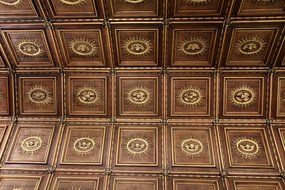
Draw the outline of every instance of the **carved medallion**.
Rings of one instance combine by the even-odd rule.
[[[74,55],[79,56],[88,57],[86,56],[92,57],[96,55],[97,55],[98,51],[98,47],[97,47],[96,43],[91,40],[87,38],[75,38],[69,42],[69,48]]]
[[[136,87],[129,89],[127,93],[126,91],[127,96],[127,100],[132,104],[138,106],[144,106],[148,104],[150,100],[150,92],[148,88],[141,86],[136,86]]]
[[[64,5],[71,6],[80,6],[85,4],[86,0],[57,0]]]
[[[238,154],[242,156],[242,158],[249,159],[254,159],[258,157],[259,156],[260,148],[261,148],[257,140],[253,138],[241,137],[242,138],[237,138],[234,142],[234,147],[236,150]]]
[[[146,156],[148,153],[149,147],[150,149],[150,144],[148,139],[143,137],[130,137],[125,144],[125,148],[130,156],[135,157],[142,157],[144,155]]]
[[[39,136],[30,136],[26,138],[21,142],[21,148],[24,153],[28,155],[33,155],[42,148],[43,144],[43,139]]]
[[[86,137],[80,137],[82,138],[78,138],[74,141],[73,146],[73,151],[78,155],[83,156],[91,154],[92,152],[95,148],[96,143],[95,142],[94,138]]]
[[[101,98],[100,99],[100,94],[97,89],[97,88],[90,86],[83,86],[85,87],[78,88],[76,93],[76,97],[79,103],[85,106],[93,106],[98,104]]]
[[[180,105],[190,107],[195,107],[199,106],[202,102],[203,100],[203,96],[201,91],[199,87],[191,86],[190,86],[182,88],[178,93],[177,100],[178,101]]]
[[[186,39],[180,42],[178,46],[178,49],[181,54],[188,56],[200,56],[204,54],[206,54],[205,53],[209,47],[209,46],[206,40],[201,37],[191,37],[188,39]]]
[[[136,4],[142,3],[146,0],[124,0],[125,3]]]
[[[18,51],[24,55],[29,57],[36,58],[42,57],[45,51],[43,50],[43,46],[36,41],[38,40],[34,40],[29,38],[27,39],[21,39],[19,43],[18,44]]]
[[[255,102],[256,96],[255,92],[251,87],[247,86],[242,86],[235,88],[231,91],[230,96],[231,101],[234,106],[242,108],[245,108],[249,106]]]
[[[0,0],[0,4],[11,7],[15,7],[19,6],[22,2],[22,0]]]
[[[212,0],[185,0],[186,3],[192,5],[206,5],[212,2],[210,1]]]
[[[204,148],[203,144],[200,140],[192,138],[183,138],[179,146],[177,147],[181,148],[181,150],[187,157],[196,158],[194,157],[199,157],[199,155],[203,152]]]
[[[146,37],[139,36],[135,36],[137,37],[132,37],[124,41],[122,47],[125,53],[131,56],[146,56],[150,54],[152,50],[153,49],[152,44],[150,40],[145,38]]]
[[[41,84],[36,84],[30,88],[28,92],[26,92],[27,96],[29,101],[36,106],[42,107],[46,107],[48,105],[52,102],[52,95],[49,89]]]
[[[236,43],[236,53],[239,55],[249,56],[253,56],[259,54],[263,51],[266,46],[265,40],[262,38],[258,36],[250,36],[252,37],[247,37],[243,38]]]

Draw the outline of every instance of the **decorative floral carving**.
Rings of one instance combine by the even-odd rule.
[[[87,38],[75,38],[69,42],[69,48],[73,54],[75,54],[77,56],[89,57],[93,57],[93,56],[97,55],[98,51],[98,47],[97,47],[96,43],[91,40]]]
[[[85,4],[86,0],[57,0],[64,5],[71,6],[80,6]]]
[[[77,138],[73,143],[73,151],[78,155],[84,156],[93,153],[91,152],[95,149],[96,143],[94,139],[95,138],[85,137],[80,137],[82,138]]]
[[[203,99],[203,97],[201,89],[198,87],[192,86],[188,86],[183,88],[178,92],[177,101],[183,106],[196,107],[202,103]]]
[[[148,104],[150,100],[150,92],[148,88],[141,86],[136,86],[136,87],[129,89],[127,93],[126,91],[127,96],[127,100],[132,104],[138,106],[143,106]]]
[[[188,157],[195,158],[195,157],[199,157],[200,154],[204,151],[204,147],[203,143],[199,140],[194,138],[183,138],[178,146],[184,154]]]
[[[93,106],[98,104],[101,99],[100,94],[97,89],[97,88],[90,86],[83,86],[85,87],[78,88],[76,93],[76,97],[79,103],[80,103],[85,106]]]
[[[143,137],[130,137],[126,142],[125,144],[125,148],[130,156],[135,157],[141,157],[148,154],[148,151],[150,147],[150,143],[148,139]]]
[[[241,137],[239,138],[237,138],[234,142],[234,147],[236,150],[238,154],[242,156],[242,158],[249,159],[254,159],[258,157],[260,152],[261,147],[260,146],[257,140],[253,138]]]
[[[15,7],[19,6],[22,2],[22,0],[0,0],[0,4],[11,7]]]
[[[36,84],[30,88],[28,92],[26,92],[27,96],[29,101],[36,106],[43,107],[47,106],[48,105],[52,102],[52,95],[49,89],[41,84]]]
[[[236,107],[245,108],[251,105],[255,101],[256,97],[255,91],[252,88],[248,86],[241,86],[233,89],[230,94],[230,97],[232,104],[236,106]]]
[[[248,37],[245,37],[239,40],[236,44],[236,53],[239,55],[249,56],[253,56],[259,54],[263,51],[266,46],[265,40],[261,37],[257,36],[252,36]]]
[[[34,58],[38,58],[43,56],[45,51],[43,50],[43,46],[36,41],[38,40],[35,40],[28,38],[26,39],[21,39],[19,43],[18,44],[18,51],[24,55],[30,57]]]
[[[24,153],[28,155],[33,155],[42,148],[44,140],[43,142],[43,139],[39,136],[33,136],[33,135],[28,137],[23,140],[22,140],[21,144],[21,148]]]
[[[123,42],[123,43],[122,47],[125,53],[131,56],[139,56],[143,57],[146,56],[151,53],[153,48],[150,40],[145,38],[146,37],[138,36],[134,36],[136,37],[131,37]]]
[[[207,42],[208,41],[203,38],[198,36],[192,37],[191,35],[191,37],[180,42],[178,46],[178,49],[181,54],[188,56],[200,56],[206,53],[207,49],[209,48],[209,46]]]

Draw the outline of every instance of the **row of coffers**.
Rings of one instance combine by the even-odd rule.
[[[11,55],[9,63],[16,67],[33,68],[58,66],[60,63],[66,67],[107,67],[114,65],[121,67],[155,67],[165,65],[172,67],[198,67],[204,66],[211,67],[215,65],[230,66],[266,66],[271,65],[277,62],[278,66],[284,66],[284,49],[282,45],[280,50],[272,51],[279,48],[278,41],[282,40],[282,30],[285,24],[275,23],[265,24],[261,26],[256,23],[233,24],[222,34],[223,24],[220,22],[214,22],[211,24],[172,24],[167,28],[167,32],[164,31],[162,23],[152,24],[147,23],[141,24],[132,23],[126,24],[112,24],[110,30],[101,24],[87,23],[69,24],[55,23],[51,29],[47,29],[44,25],[40,23],[32,25],[23,24],[15,26],[8,23],[2,31],[2,36],[5,43],[4,49],[7,50],[4,54]],[[219,60],[219,53],[223,54],[223,58]],[[164,55],[167,59],[167,63],[164,63]],[[167,37],[165,42],[163,35]],[[279,52],[277,56],[273,53]],[[220,44],[222,40],[224,44]],[[275,57],[279,58],[275,61]]]
[[[3,0],[0,3],[0,18],[34,18],[43,17],[43,10],[47,10],[45,12],[51,19],[60,18],[103,18],[106,13],[110,18],[131,17],[163,17],[164,8],[168,7],[169,17],[210,16],[226,16],[231,3],[233,7],[231,10],[234,16],[237,15],[241,16],[256,15],[284,15],[284,1],[280,0],[250,0],[248,1],[244,0],[232,2],[233,1],[217,0],[180,0],[168,1],[168,6],[165,5],[167,1],[163,0],[113,0],[109,1],[93,0],[60,0],[38,1],[27,0],[23,1],[19,0],[15,1]]]
[[[163,177],[155,176],[142,176],[138,177],[134,176],[113,176],[106,178],[100,175],[78,174],[69,174],[69,175],[57,173],[51,178],[51,183],[47,184],[47,180],[50,180],[47,176],[8,175],[3,177],[0,183],[0,189],[11,189],[15,188],[40,190],[44,189],[71,190],[111,190],[160,190],[164,189],[175,190],[187,190],[191,189],[200,190],[225,190],[223,189],[232,190],[254,190],[258,189],[267,190],[281,190],[285,188],[282,179],[276,178],[268,179],[248,178],[250,179],[236,178],[230,178],[225,181],[216,177],[210,177],[204,178],[200,177],[168,177],[166,182],[164,182]]]
[[[8,115],[12,109],[9,109],[14,95],[17,95],[17,114],[20,116],[60,116],[62,106],[66,107],[67,116],[74,117],[85,117],[106,118],[111,117],[112,110],[116,112],[116,118],[162,118],[164,110],[168,110],[166,114],[168,118],[187,118],[191,117],[212,118],[217,106],[221,118],[264,118],[271,112],[269,108],[272,107],[272,117],[285,117],[285,78],[281,72],[271,80],[267,76],[267,74],[226,73],[222,74],[218,81],[213,74],[201,73],[170,73],[167,78],[157,72],[147,74],[143,72],[127,72],[125,73],[118,73],[115,78],[107,73],[68,73],[63,82],[63,78],[59,75],[17,75],[15,90],[8,75],[2,75],[0,79],[0,106],[2,115]],[[165,104],[166,99],[167,107]]]
[[[170,173],[193,173],[218,175],[222,168],[230,174],[255,175],[261,174],[268,175],[280,175],[278,171],[283,171],[285,162],[285,130],[284,125],[267,126],[259,124],[254,125],[245,124],[211,126],[211,124],[191,124],[162,126],[157,124],[119,124],[113,125],[93,124],[71,124],[63,125],[51,123],[33,123],[21,122],[15,125],[1,125],[0,131],[1,143],[1,150],[3,149],[2,169],[8,170],[19,169],[44,170],[49,165],[56,167],[56,171],[103,171],[107,168],[112,168],[112,172],[140,172],[161,174],[164,164]]]

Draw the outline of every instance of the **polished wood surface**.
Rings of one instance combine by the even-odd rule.
[[[285,0],[279,0],[6,0],[0,0],[0,190],[207,190],[285,190],[285,21]]]

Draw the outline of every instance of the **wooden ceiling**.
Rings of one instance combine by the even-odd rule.
[[[0,0],[0,167],[0,190],[47,190],[51,189],[68,190],[256,190],[285,190],[285,0]]]

